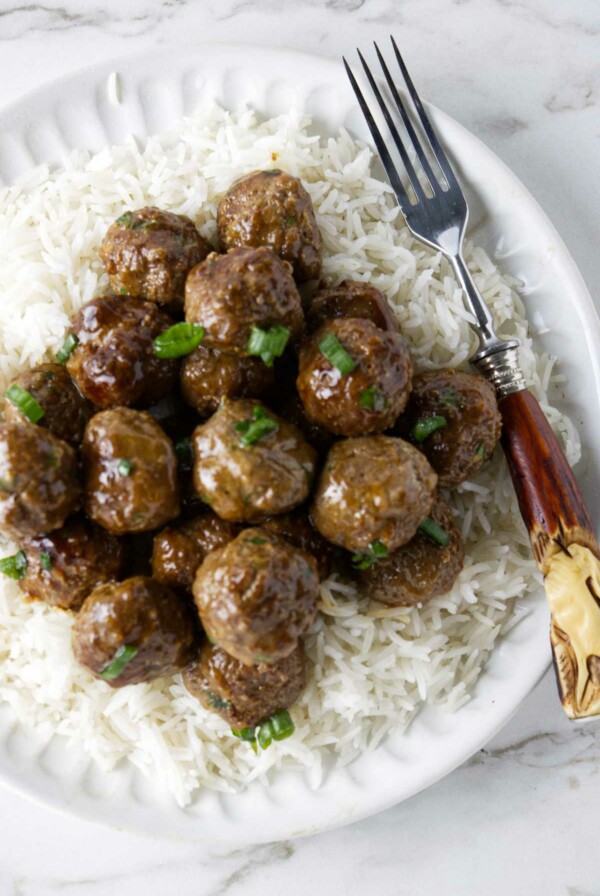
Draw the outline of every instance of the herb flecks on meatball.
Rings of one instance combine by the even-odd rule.
[[[0,427],[0,531],[12,538],[41,535],[60,528],[68,517],[79,505],[81,490],[76,452],[70,445],[55,436],[47,429],[31,424],[2,423]]]
[[[299,638],[310,630],[316,617],[319,582],[315,559],[263,528],[251,528],[244,531],[224,548],[211,552],[200,567],[194,580],[193,593],[202,623],[210,639],[239,661],[248,665],[275,662],[287,656],[297,647]]]
[[[206,260],[191,271],[186,281],[185,300],[185,315],[188,322],[200,324],[205,330],[203,345],[224,351],[245,355],[260,355],[260,337],[274,339],[280,356],[289,340],[297,340],[303,332],[304,320],[300,298],[287,263],[280,260],[269,248],[237,248],[224,255],[211,254]],[[266,356],[266,363],[272,363],[273,359]]]
[[[259,402],[247,398],[236,401],[225,401],[221,408],[205,423],[195,429],[193,436],[194,462],[193,476],[195,492],[223,519],[241,522],[255,522],[272,515],[286,512],[301,504],[308,496],[315,475],[316,451],[306,443],[298,429],[280,418]]]
[[[155,352],[154,339],[171,327],[173,321],[153,303],[125,296],[110,295],[97,298],[83,306],[74,319],[72,329],[77,344],[67,362],[67,368],[82,394],[98,407],[136,406],[143,407],[161,399],[171,391],[177,378],[178,365],[176,360],[159,358]]]
[[[193,615],[186,603],[169,588],[148,577],[136,576],[121,582],[101,585],[88,596],[76,618],[72,633],[73,650],[76,659],[96,676],[113,688],[152,680],[160,676],[172,673],[185,667],[193,658],[196,633]]]
[[[186,277],[190,270],[206,258],[212,249],[188,217],[161,210],[154,207],[147,207],[125,212],[110,227],[103,241],[99,254],[109,277],[111,288],[115,293],[127,295],[170,306],[182,306]]]
[[[119,408],[95,414],[86,428],[82,449],[85,491],[85,510],[92,519],[114,534],[135,533],[152,530],[175,518],[179,512],[179,496],[177,460],[173,444],[166,434],[148,413],[127,408]]]
[[[347,439],[336,443],[329,452],[315,490],[311,507],[311,519],[325,538],[351,552],[369,552],[381,544],[388,554],[409,541],[415,534],[419,525],[428,514],[433,504],[437,477],[429,462],[415,447],[398,438],[378,435],[369,437]]]
[[[264,663],[248,666],[228,654],[218,646],[205,642],[202,646],[197,660],[184,672],[183,680],[186,687],[207,709],[217,713],[235,728],[254,727],[275,713],[288,708],[297,700],[305,686],[305,666],[304,651],[300,643],[289,655],[273,663]]]
[[[407,403],[411,385],[412,365],[406,344],[398,333],[382,330],[370,321],[361,319],[337,319],[324,324],[308,341],[301,351],[297,387],[307,418],[338,435],[355,436],[381,432],[391,427]]]
[[[266,246],[292,265],[296,280],[304,281],[318,278],[321,269],[323,244],[310,197],[300,180],[278,169],[250,173],[232,185],[219,205],[217,218],[219,243],[226,250],[247,246],[255,247]]]

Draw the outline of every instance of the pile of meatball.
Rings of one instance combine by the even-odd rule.
[[[494,450],[502,426],[492,387],[481,378],[449,369],[414,375],[409,351],[383,294],[368,283],[345,281],[333,287],[319,281],[324,248],[309,195],[298,179],[277,169],[252,173],[234,183],[217,208],[218,253],[188,218],[152,207],[125,212],[110,227],[99,251],[112,291],[87,303],[76,316],[57,360],[20,373],[7,390],[0,432],[0,530],[19,544],[19,552],[0,561],[2,571],[16,579],[25,595],[76,614],[72,636],[75,659],[111,687],[131,685],[181,670],[187,690],[237,729],[250,730],[292,705],[306,684],[303,638],[316,623],[320,581],[334,570],[357,581],[364,595],[392,606],[420,605],[451,588],[463,564],[464,544],[442,492],[473,476]]]

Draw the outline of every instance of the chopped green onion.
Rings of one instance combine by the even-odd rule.
[[[434,543],[443,547],[447,546],[450,540],[450,537],[446,531],[434,520],[430,518],[426,518],[418,527],[419,531]]]
[[[414,426],[411,432],[412,438],[417,442],[422,442],[438,430],[445,427],[447,424],[446,418],[442,416],[431,416],[431,417],[420,419]]]
[[[378,412],[384,410],[387,405],[387,401],[385,395],[375,385],[371,385],[362,391],[359,398],[360,407],[366,409]]]
[[[231,731],[234,736],[248,743],[256,754],[257,748],[255,728],[246,727],[241,729],[236,729],[232,727]]]
[[[278,741],[286,739],[294,733],[295,727],[290,715],[288,711],[284,710],[274,714],[270,719],[260,725],[257,736],[258,743],[263,750],[268,748],[273,740]]]
[[[352,565],[358,570],[369,569],[377,560],[384,559],[388,556],[389,552],[385,544],[379,540],[375,540],[369,544],[369,549],[368,553],[357,553],[352,555]]]
[[[481,460],[486,460],[487,456],[484,444],[480,443],[476,448],[475,453]]]
[[[15,554],[4,558],[0,560],[0,572],[11,579],[20,580],[25,576],[27,568],[27,560],[25,552],[21,550]]]
[[[138,648],[130,645],[122,645],[116,652],[112,661],[103,668],[99,673],[99,677],[107,681],[113,681],[121,675],[125,668],[138,653]]]
[[[119,291],[119,295],[126,295],[128,294],[126,289],[124,288],[120,288]]]
[[[280,325],[273,326],[266,330],[253,325],[251,331],[247,346],[247,351],[250,356],[259,356],[268,367],[272,366],[275,358],[282,356],[290,337],[290,330]]]
[[[133,468],[133,464],[131,461],[124,459],[120,459],[117,464],[117,471],[120,476],[125,477],[129,476]]]
[[[268,416],[263,408],[259,406],[254,406],[252,414],[252,420],[241,421],[235,425],[235,430],[243,434],[240,440],[241,447],[249,447],[265,436],[276,431],[279,427],[278,422],[272,418]]]
[[[127,228],[132,228],[133,219],[132,212],[127,212],[117,218],[115,223],[119,225],[123,226]]]
[[[26,390],[16,384],[14,384],[5,391],[5,397],[33,423],[39,422],[44,416],[44,410],[33,396]]]
[[[69,333],[66,338],[61,349],[59,351],[56,356],[56,361],[60,364],[65,364],[68,359],[74,351],[79,342],[78,337],[73,333]]]
[[[440,392],[438,398],[438,403],[443,407],[459,407],[459,398],[456,392],[450,389],[445,389]]]
[[[264,174],[271,175],[278,175],[282,173],[280,169],[277,168],[273,169],[267,169],[263,171]]]
[[[261,545],[266,543],[267,539],[259,537],[254,537],[246,540],[250,543],[254,545]]]
[[[216,694],[210,689],[206,688],[204,692],[211,707],[217,710],[225,710],[230,709],[232,705],[231,701],[226,700],[220,697]]]
[[[154,352],[160,359],[170,359],[185,356],[192,352],[200,343],[204,337],[205,331],[203,327],[197,324],[184,321],[172,326],[154,339]]]
[[[318,346],[320,351],[324,356],[342,375],[346,375],[353,371],[357,365],[342,345],[334,334],[330,332],[321,340]]]
[[[191,438],[189,437],[184,437],[176,442],[174,447],[177,459],[180,465],[184,468],[189,468],[192,466],[193,458],[193,452]]]
[[[44,571],[49,571],[52,567],[52,560],[50,554],[44,551],[39,553],[40,565]]]

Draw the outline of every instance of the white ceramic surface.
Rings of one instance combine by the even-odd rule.
[[[406,737],[389,739],[375,754],[361,758],[345,771],[332,771],[319,791],[311,790],[303,775],[280,774],[268,790],[257,783],[241,795],[223,797],[205,792],[187,811],[180,810],[127,767],[110,776],[102,775],[58,742],[44,749],[14,729],[8,713],[0,714],[0,772],[9,784],[56,807],[120,827],[181,838],[243,842],[265,841],[303,834],[356,819],[398,801],[431,784],[470,755],[502,725],[537,681],[547,664],[546,610],[542,596],[531,604],[532,613],[498,646],[470,704],[451,717],[431,710],[421,714]],[[192,108],[207,92],[232,109],[247,101],[264,114],[272,115],[294,103],[314,114],[317,128],[324,133],[342,124],[364,136],[361,120],[338,65],[309,57],[259,49],[220,47],[195,48],[113,62],[46,87],[0,112],[0,172],[7,181],[35,162],[60,160],[65,149],[80,145],[94,149],[122,139],[131,131],[142,138]],[[528,309],[541,313],[546,331],[539,342],[561,356],[569,379],[566,404],[582,430],[585,445],[600,441],[598,406],[598,365],[593,348],[600,331],[590,298],[560,238],[519,182],[490,151],[448,117],[437,111],[434,118],[447,144],[461,163],[473,208],[473,236],[493,254],[501,255],[503,268],[523,278]],[[587,456],[578,472],[589,499],[594,517],[600,508],[595,467]],[[107,80],[112,70],[120,73],[122,105],[111,104]]]

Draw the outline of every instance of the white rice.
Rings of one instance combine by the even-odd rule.
[[[309,659],[308,686],[292,712],[296,727],[294,736],[258,754],[231,735],[227,723],[203,709],[184,689],[178,676],[113,692],[73,662],[70,645],[71,617],[39,603],[26,603],[14,582],[0,582],[0,700],[9,704],[22,724],[75,741],[106,770],[125,757],[168,789],[182,806],[200,786],[231,791],[276,767],[305,767],[317,783],[326,759],[346,763],[381,741],[391,729],[404,729],[425,701],[455,710],[465,703],[497,638],[523,614],[527,596],[540,585],[502,455],[499,450],[475,480],[455,490],[451,499],[468,546],[465,567],[452,591],[421,609],[394,609],[367,604],[349,584],[331,579],[322,585],[322,616],[306,644]],[[105,229],[124,209],[151,204],[191,216],[207,238],[214,237],[217,202],[236,176],[258,168],[278,166],[302,178],[312,196],[326,247],[324,275],[336,282],[346,277],[369,280],[387,294],[410,344],[417,369],[465,364],[475,347],[458,284],[447,261],[415,241],[403,225],[388,184],[371,175],[371,151],[356,144],[345,131],[328,141],[308,135],[309,120],[295,112],[260,124],[250,111],[236,117],[214,108],[181,122],[171,133],[152,138],[141,148],[133,142],[95,154],[75,153],[62,171],[38,168],[0,194],[0,390],[19,370],[52,356],[61,345],[71,315],[108,285],[97,255]],[[570,462],[579,458],[579,438],[571,422],[548,404],[546,393],[559,378],[553,373],[554,359],[534,353],[516,283],[503,276],[483,250],[467,246],[468,263],[504,335],[517,335],[526,377],[564,443]],[[111,84],[113,100],[118,102],[118,84]]]

